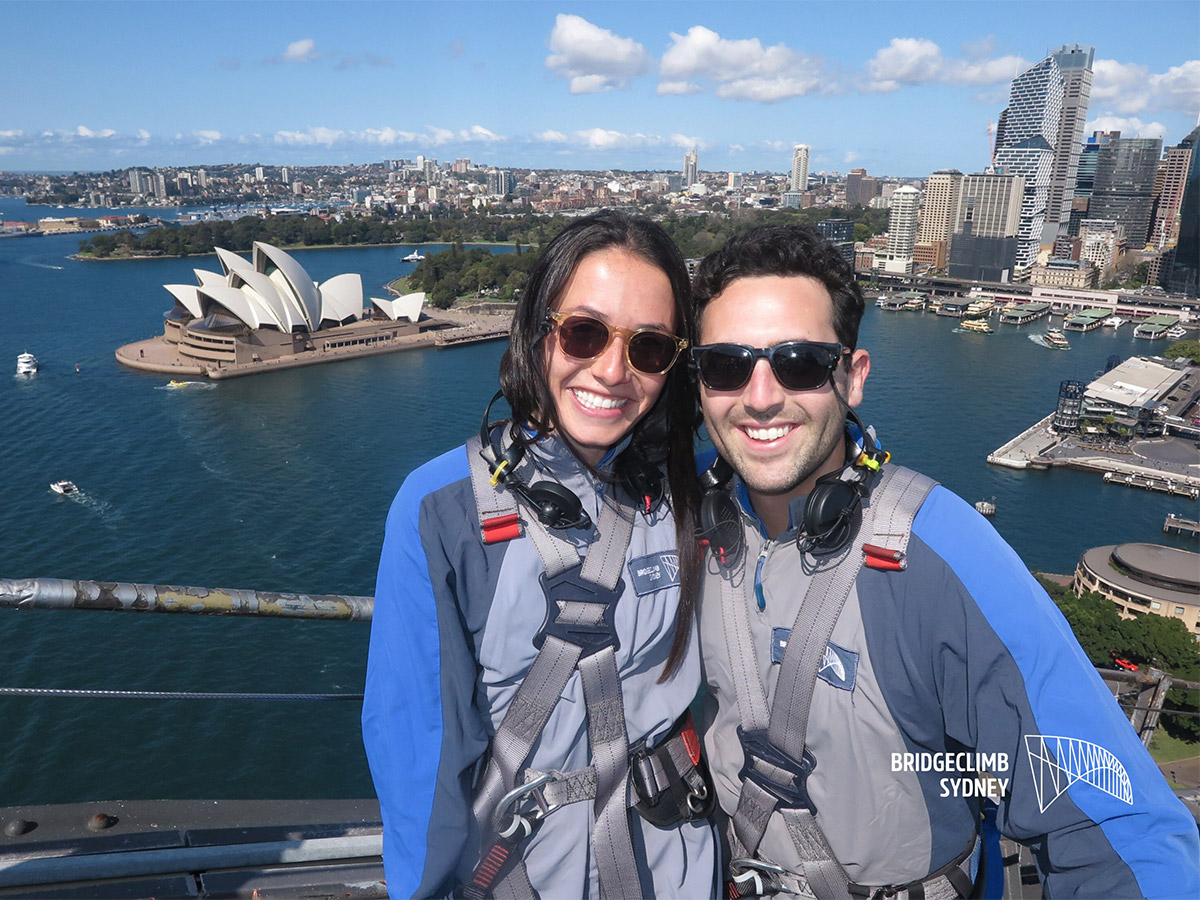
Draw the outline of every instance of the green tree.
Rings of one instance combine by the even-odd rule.
[[[1195,364],[1200,365],[1200,340],[1187,340],[1174,343],[1167,347],[1164,356],[1169,359],[1174,359],[1182,357],[1190,359]]]

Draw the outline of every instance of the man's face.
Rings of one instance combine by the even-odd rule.
[[[700,398],[707,429],[717,449],[742,477],[758,510],[761,498],[791,498],[808,492],[817,478],[844,466],[844,410],[827,381],[813,390],[797,391],[784,388],[773,374],[768,359],[757,359],[749,382],[737,391],[714,391],[700,383]],[[787,341],[839,342],[833,324],[833,303],[825,286],[809,276],[757,276],[736,279],[704,308],[700,325],[700,344],[737,343],[763,349]],[[868,352],[859,350],[852,354],[850,372],[839,362],[835,377],[843,397],[852,406],[858,405],[870,366]]]

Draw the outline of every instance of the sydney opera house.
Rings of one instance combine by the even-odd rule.
[[[215,249],[222,272],[194,270],[199,284],[166,284],[175,302],[164,315],[164,334],[119,348],[117,361],[134,368],[172,374],[201,374],[217,378],[403,349],[424,333],[451,324],[421,316],[425,293],[410,294],[393,299],[370,298],[370,306],[365,308],[361,276],[342,273],[318,285],[292,256],[272,246],[256,241],[249,261],[225,249]]]

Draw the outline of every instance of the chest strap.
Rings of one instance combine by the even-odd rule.
[[[864,508],[857,533],[840,552],[820,559],[794,621],[770,704],[757,662],[758,658],[751,633],[746,592],[747,569],[745,557],[739,569],[722,576],[722,602],[725,637],[742,724],[739,731],[744,756],[739,803],[728,827],[734,885],[741,874],[745,888],[762,879],[757,850],[772,814],[781,816],[802,863],[801,881],[818,900],[843,900],[850,896],[849,881],[818,824],[818,812],[807,792],[807,778],[819,763],[805,745],[808,720],[817,674],[835,625],[868,551],[877,556],[881,547],[896,552],[897,569],[902,566],[914,516],[936,483],[921,474],[897,466],[886,465]],[[744,890],[734,896],[749,896]]]
[[[615,606],[625,590],[622,575],[636,512],[615,487],[604,499],[592,542],[582,563],[574,544],[546,528],[532,515],[522,517],[512,493],[491,482],[478,436],[467,443],[473,489],[486,541],[487,520],[515,515],[536,548],[544,568],[540,583],[547,607],[546,620],[534,643],[540,643],[539,653],[519,687],[493,739],[491,755],[475,797],[473,811],[485,840],[494,827],[494,815],[502,799],[526,782],[522,773],[531,751],[575,670],[579,671],[584,694],[588,735],[595,777],[593,851],[597,863],[601,898],[638,898],[641,893],[628,819],[628,741],[620,680],[615,655],[619,645],[614,623]],[[536,897],[520,861],[497,883],[497,895],[529,898]]]

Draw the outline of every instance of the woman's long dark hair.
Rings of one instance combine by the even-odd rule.
[[[585,467],[602,478],[595,468],[585,463],[577,445],[559,427],[557,411],[547,385],[544,354],[540,343],[548,332],[548,312],[559,299],[577,266],[589,254],[614,247],[631,252],[662,271],[670,282],[675,308],[675,333],[694,344],[690,282],[684,260],[672,240],[660,226],[649,220],[609,210],[575,220],[548,243],[531,271],[513,319],[510,342],[500,364],[500,385],[513,413],[513,422],[529,424],[534,434],[514,428],[514,440],[527,446],[555,431]],[[701,556],[696,538],[699,497],[692,441],[699,419],[683,353],[668,374],[663,391],[648,413],[634,427],[629,444],[615,462],[614,473],[619,481],[624,473],[648,466],[666,465],[679,554],[680,598],[671,648],[660,681],[669,678],[682,663],[691,633],[700,576]]]

